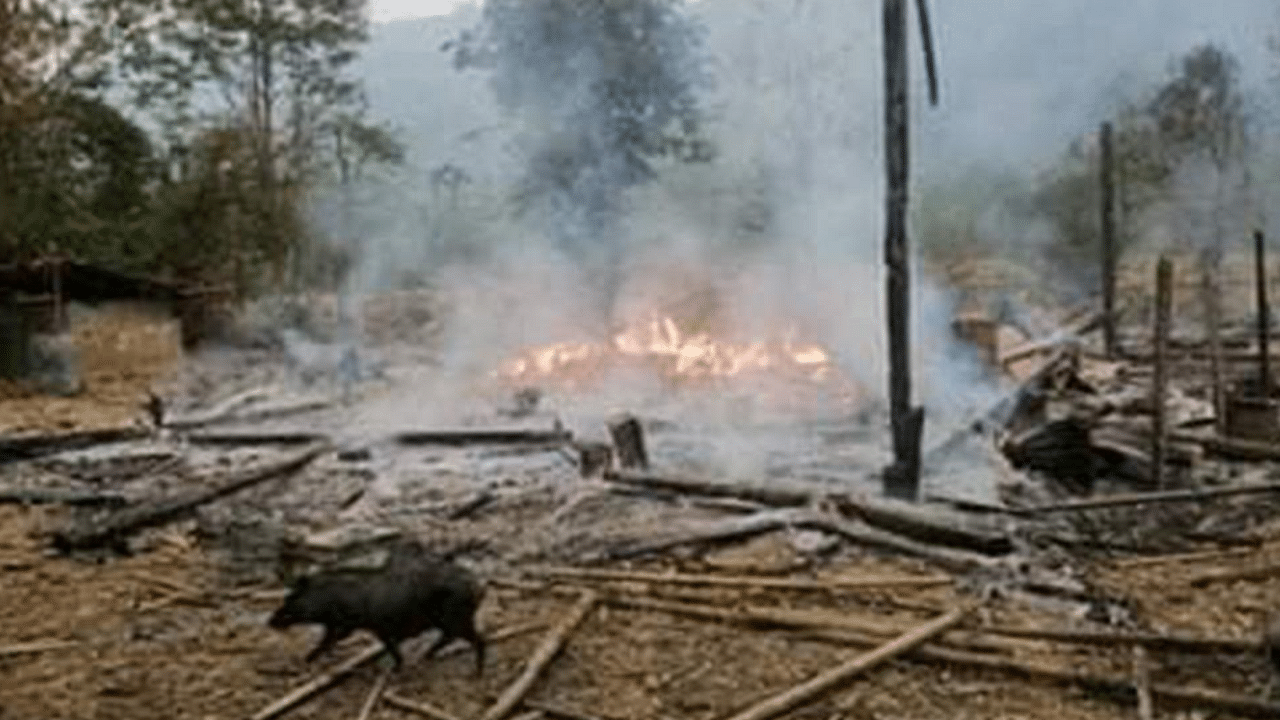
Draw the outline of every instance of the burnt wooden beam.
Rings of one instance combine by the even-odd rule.
[[[78,506],[123,507],[128,503],[127,498],[120,494],[56,489],[14,489],[0,489],[0,504],[58,504]]]
[[[53,533],[52,541],[53,547],[61,552],[102,548],[122,549],[129,536],[143,529],[166,523],[183,516],[202,505],[261,483],[298,471],[328,450],[328,446],[320,445],[281,459],[215,478],[211,487],[153,500],[120,511],[79,523],[73,523]]]
[[[277,445],[303,445],[326,441],[328,437],[320,433],[297,432],[281,432],[269,433],[239,432],[235,433],[204,433],[185,436],[185,441],[195,445],[218,446]]]
[[[63,452],[83,449],[97,445],[144,439],[150,436],[151,431],[147,428],[130,427],[112,429],[79,431],[64,433],[4,437],[0,436],[0,464],[25,460],[29,460]]]
[[[542,444],[567,443],[572,440],[572,434],[563,430],[542,431],[538,430],[505,430],[495,429],[481,430],[458,430],[412,431],[395,434],[392,439],[397,443],[403,445],[436,445],[457,446],[495,444]]]
[[[747,484],[626,472],[608,472],[604,479],[618,484],[680,494],[738,498],[777,507],[804,507],[819,501],[830,501],[847,516],[857,518],[872,528],[930,544],[968,549],[988,555],[1003,555],[1013,550],[1008,534],[971,516],[937,506],[927,506],[849,494],[823,492],[794,483]]]

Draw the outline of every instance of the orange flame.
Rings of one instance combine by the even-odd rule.
[[[495,374],[509,381],[576,384],[588,382],[607,369],[624,363],[645,364],[655,368],[659,376],[673,382],[733,378],[748,375],[767,374],[774,378],[821,386],[832,395],[847,398],[861,395],[855,384],[843,375],[827,350],[815,343],[798,343],[789,338],[778,341],[733,342],[715,339],[707,332],[685,333],[673,318],[654,316],[649,322],[629,328],[605,342],[556,343],[530,348],[500,366]]]

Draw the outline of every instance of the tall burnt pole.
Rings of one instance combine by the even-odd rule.
[[[1115,303],[1116,273],[1115,206],[1113,127],[1110,122],[1103,122],[1100,129],[1100,176],[1101,196],[1100,217],[1101,239],[1100,245],[1101,259],[1101,282],[1102,286],[1104,351],[1107,359],[1115,359],[1117,343]]]
[[[884,471],[883,485],[886,496],[910,500],[918,499],[919,490],[922,433],[924,418],[924,408],[912,406],[911,386],[910,287],[910,252],[907,234],[909,159],[907,20],[908,0],[883,0],[883,24],[886,197],[885,258],[887,281],[887,318],[889,353],[889,394],[894,456],[894,463]],[[937,86],[927,8],[924,0],[917,0],[928,73],[931,103],[937,103]]]

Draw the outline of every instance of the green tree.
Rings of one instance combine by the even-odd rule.
[[[231,255],[261,261],[240,266],[266,270],[255,278],[240,276],[245,288],[264,281],[277,286],[314,239],[301,221],[301,199],[315,188],[348,172],[352,161],[394,160],[401,154],[388,149],[389,134],[364,122],[366,103],[359,83],[347,73],[368,33],[366,0],[87,0],[91,17],[109,32],[118,52],[121,74],[137,106],[158,120],[171,154],[188,158],[196,174],[178,179],[190,187],[167,190],[205,203],[217,198],[235,202],[222,213],[236,216]],[[210,142],[214,136],[235,138],[235,149],[219,162],[234,164],[233,177],[244,185],[235,193],[211,193],[208,160],[213,147],[229,147],[226,142]]]
[[[1204,163],[1213,169],[1213,248],[1221,244],[1221,208],[1227,202],[1229,172],[1245,163],[1248,135],[1246,103],[1239,85],[1239,63],[1226,51],[1211,44],[1195,48],[1179,59],[1173,78],[1153,90],[1147,98],[1130,103],[1119,112],[1115,122],[1115,171],[1122,218],[1137,217],[1160,202],[1186,204],[1186,198],[1177,198],[1179,172],[1195,163]],[[1057,167],[1042,177],[1026,204],[1029,210],[1051,220],[1058,232],[1058,240],[1047,249],[1057,261],[1078,269],[1089,279],[1095,270],[1097,258],[1100,157],[1094,136],[1078,139]],[[1122,246],[1136,239],[1133,227],[1122,227],[1120,239]]]
[[[9,257],[43,252],[73,225],[68,215],[73,212],[81,226],[93,225],[92,211],[101,209],[113,199],[111,189],[102,185],[104,173],[118,187],[129,182],[122,177],[119,163],[137,147],[135,129],[99,100],[106,72],[105,45],[96,29],[83,22],[70,3],[34,0],[0,0],[0,252]],[[124,131],[120,153],[110,152],[107,131]],[[96,163],[106,158],[115,164],[106,171]]]

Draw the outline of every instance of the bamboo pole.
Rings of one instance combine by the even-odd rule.
[[[777,717],[836,689],[852,679],[884,662],[906,653],[916,648],[959,623],[967,613],[967,608],[957,608],[869,652],[856,657],[780,694],[776,695],[732,716],[729,720],[766,720]]]
[[[598,601],[598,595],[591,590],[581,593],[578,600],[560,622],[545,637],[527,663],[524,671],[502,694],[499,698],[482,716],[482,720],[500,720],[508,715],[517,707],[541,674],[564,646],[568,637],[587,617]]]
[[[361,666],[371,661],[384,651],[384,646],[380,643],[375,643],[366,647],[359,653],[333,669],[307,682],[273,702],[253,716],[252,720],[270,720],[281,715],[317,694],[342,681]],[[495,643],[530,632],[541,627],[540,623],[527,623],[498,631],[488,638],[488,642]],[[463,652],[467,645],[459,645],[442,650],[439,656]],[[385,693],[383,698],[388,704],[397,705],[391,693]],[[439,720],[455,720],[448,716],[437,716]]]
[[[387,669],[380,673],[365,700],[357,717],[357,720],[369,720],[374,710],[382,699],[385,688],[390,675],[390,669]]]
[[[401,710],[418,714],[433,720],[461,720],[457,716],[424,702],[410,700],[392,692],[386,692],[383,697],[386,704]]]
[[[669,574],[663,573],[564,567],[534,568],[530,573],[539,576],[670,584],[805,590],[828,590],[870,588],[891,588],[900,587],[923,588],[951,585],[955,580],[948,576],[925,576],[834,578],[808,580],[808,579],[773,578],[747,576],[724,576],[693,574]]]
[[[270,720],[281,715],[310,698],[344,679],[362,665],[371,661],[383,652],[384,648],[381,643],[375,643],[365,648],[359,653],[331,670],[295,689],[266,707],[253,716],[253,720]]]
[[[907,656],[911,659],[950,667],[958,665],[983,668],[1027,678],[1038,679],[1065,686],[1076,686],[1098,691],[1123,702],[1133,702],[1136,698],[1136,688],[1129,679],[1093,674],[1081,670],[1061,668],[1034,661],[951,649],[930,644],[913,649]],[[1153,699],[1169,705],[1204,708],[1232,715],[1272,718],[1280,717],[1280,705],[1270,703],[1267,699],[1183,686],[1152,685],[1150,691]],[[854,633],[825,630],[806,633],[806,637],[823,641],[867,646],[867,639]]]

